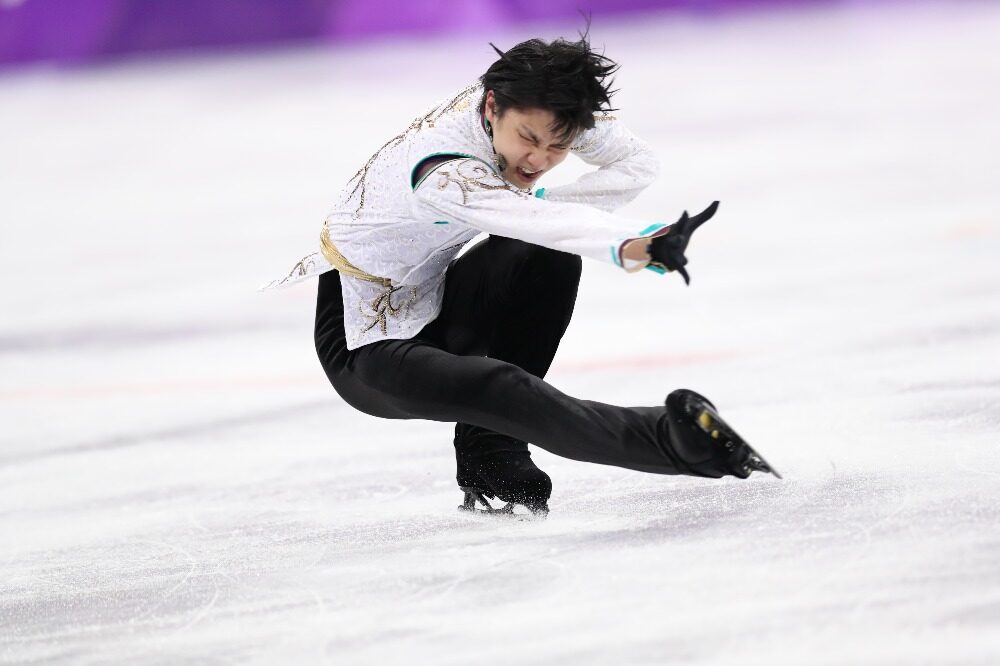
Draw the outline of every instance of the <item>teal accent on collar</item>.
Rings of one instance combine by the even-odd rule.
[[[485,109],[482,111],[480,111],[480,124],[486,138],[492,147],[493,138],[490,130],[488,127],[489,122],[485,115]]]
[[[535,197],[540,199],[544,199],[544,195],[546,190],[547,189],[543,187],[538,189],[537,189],[535,193]]]
[[[652,271],[662,275],[668,272],[667,270],[659,266],[651,264],[648,264],[645,268]]]
[[[424,174],[418,182],[414,183],[413,180],[417,172],[423,164],[434,157],[449,156],[453,156],[457,159],[462,158],[478,159],[472,155],[454,152],[438,152],[427,155],[417,162],[411,171],[411,175],[410,179],[412,186],[412,190],[416,190],[423,181],[440,166],[451,160],[443,161],[436,165],[431,170]]]
[[[435,221],[434,224],[437,225],[444,225],[449,224],[449,222],[444,220],[439,220],[441,221]]]

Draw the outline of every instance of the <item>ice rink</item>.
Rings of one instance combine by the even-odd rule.
[[[351,410],[329,386],[312,349],[316,281],[282,291],[256,292],[312,248],[332,196],[375,149],[436,100],[469,83],[493,61],[487,40],[506,48],[529,36],[571,35],[578,24],[549,24],[461,37],[166,58],[65,70],[28,68],[0,76],[0,662],[59,664],[929,664],[984,665],[1000,662],[1000,4],[897,4],[719,14],[676,13],[594,22],[592,40],[620,63],[618,115],[662,156],[662,176],[624,213],[656,222],[721,199],[719,214],[699,232],[688,252],[693,283],[586,262],[577,312],[548,379],[571,395],[620,404],[655,404],[682,385],[702,392],[786,477],[714,480],[658,476],[568,461],[533,449],[555,486],[546,522],[497,521],[459,514],[450,424],[377,420]],[[574,178],[584,167],[567,162],[541,186]]]

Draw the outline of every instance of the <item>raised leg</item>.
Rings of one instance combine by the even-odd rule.
[[[626,408],[573,398],[550,386],[539,375],[547,370],[573,307],[561,311],[561,325],[549,328],[549,354],[533,354],[526,344],[510,351],[524,351],[523,361],[531,370],[494,358],[465,354],[486,353],[480,323],[473,319],[440,329],[450,338],[442,342],[431,323],[419,338],[411,340],[386,340],[347,352],[344,342],[339,276],[329,272],[320,277],[316,327],[316,347],[329,380],[344,399],[358,410],[384,418],[417,418],[461,423],[503,436],[509,442],[530,442],[555,454],[572,459],[667,474],[680,472],[669,446],[661,446],[665,407]],[[523,265],[523,275],[532,275],[532,267]],[[518,277],[514,284],[530,284],[530,280]],[[535,307],[518,300],[514,307]],[[571,290],[575,295],[575,276]]]

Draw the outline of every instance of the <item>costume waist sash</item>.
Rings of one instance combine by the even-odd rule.
[[[330,238],[328,226],[328,222],[324,221],[323,228],[320,235],[321,252],[330,264],[340,273],[366,281],[376,283],[384,287],[392,287],[391,279],[372,275],[355,266],[342,255]]]

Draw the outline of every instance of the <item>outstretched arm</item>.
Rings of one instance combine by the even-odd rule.
[[[458,158],[436,165],[417,182],[414,192],[421,214],[445,221],[462,223],[488,233],[519,239],[556,250],[568,252],[625,267],[621,253],[623,245],[631,240],[646,237],[665,227],[612,214],[589,205],[548,201],[512,187],[484,162],[474,158]]]
[[[631,272],[647,267],[658,272],[678,271],[689,284],[690,279],[684,267],[687,262],[684,252],[694,231],[714,214],[719,202],[692,218],[685,211],[678,222],[672,225],[655,224],[650,225],[581,204],[546,201],[510,186],[489,165],[475,158],[454,158],[429,166],[415,185],[414,193],[423,214],[462,223],[484,232],[522,240],[553,249],[612,263]]]

